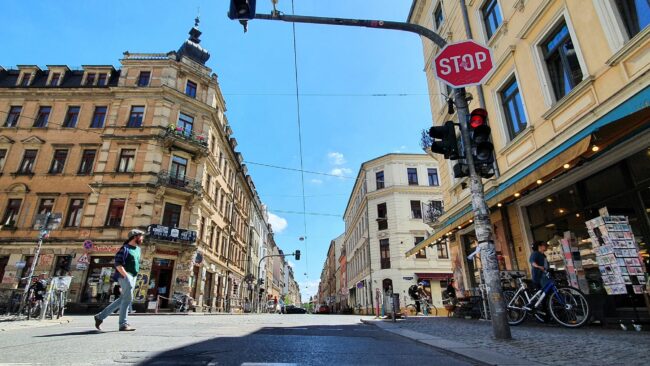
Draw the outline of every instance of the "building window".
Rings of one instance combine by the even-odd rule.
[[[207,174],[206,177],[206,184],[205,189],[207,193],[207,196],[210,197],[211,190],[212,176],[209,174]]]
[[[68,150],[64,149],[55,150],[51,166],[49,172],[51,174],[58,174],[62,173],[64,168],[68,153]]]
[[[44,198],[40,200],[38,208],[37,214],[44,214],[51,213],[53,209],[54,203],[55,200],[51,198]]]
[[[407,168],[408,184],[411,185],[418,185],[417,169],[415,168]]]
[[[427,258],[426,253],[426,247],[421,249],[415,255],[416,258],[425,259]],[[414,245],[416,245],[424,240],[424,237],[415,237],[414,241]]]
[[[428,168],[427,170],[429,186],[439,186],[439,182],[437,170],[436,168]]]
[[[497,0],[490,0],[486,2],[481,11],[486,31],[487,39],[491,38],[502,23],[500,8],[499,4]]]
[[[99,74],[98,75],[97,85],[99,86],[103,86],[106,85],[107,78],[107,74],[105,73],[101,73]]]
[[[177,128],[180,128],[183,133],[187,136],[189,136],[192,134],[193,126],[193,121],[194,121],[193,117],[187,115],[183,113],[180,113],[179,118],[177,124]]]
[[[118,165],[117,172],[133,172],[134,168],[136,149],[123,149],[120,154]]]
[[[577,51],[571,38],[567,25],[563,21],[542,44],[543,54],[556,100],[559,100],[571,91],[576,85],[582,81],[582,73],[577,56]]]
[[[22,107],[20,106],[11,106],[6,120],[5,123],[5,127],[13,127],[17,126],[21,111],[22,111]]]
[[[200,240],[204,240],[203,233],[204,235],[205,229],[205,218],[203,217],[201,217],[200,225],[199,229],[198,238]]]
[[[49,86],[58,86],[60,78],[61,73],[53,73],[51,78]]]
[[[68,109],[64,122],[64,127],[71,128],[77,127],[76,126],[80,109],[80,107],[76,106],[69,106]]]
[[[117,227],[121,226],[121,223],[124,210],[125,204],[126,199],[122,198],[116,199],[112,199],[111,198],[106,221],[106,227]]]
[[[376,173],[376,189],[383,189],[385,186],[384,176],[384,172],[382,171]]]
[[[88,73],[86,79],[85,85],[87,86],[91,86],[94,85],[95,81],[95,79],[96,75],[93,73]]]
[[[633,37],[650,24],[650,3],[646,0],[618,0],[614,2],[616,5],[625,27],[629,39],[633,38]]]
[[[377,217],[378,226],[378,230],[385,230],[388,228],[387,209],[386,203],[382,203],[377,205],[377,211],[378,219]]]
[[[138,78],[137,85],[137,86],[141,87],[145,87],[149,85],[151,72],[147,71],[141,71]]]
[[[438,259],[449,259],[449,257],[447,243],[443,242],[436,245],[437,247],[437,255]]]
[[[415,219],[422,219],[422,213],[421,202],[418,200],[411,200],[410,203],[412,218]]]
[[[187,159],[179,156],[173,155],[172,162],[170,172],[170,177],[183,180],[185,177],[188,163]]]
[[[389,239],[381,239],[380,242],[380,259],[381,269],[390,269],[391,267],[390,258],[390,254]]]
[[[84,150],[83,152],[79,169],[78,174],[83,175],[91,174],[93,170],[94,160],[96,155],[96,151],[94,150]]]
[[[37,115],[37,117],[33,125],[33,127],[42,128],[47,127],[48,121],[51,111],[51,107],[47,106],[41,106]]]
[[[29,82],[31,77],[31,73],[23,73],[22,78],[19,83],[19,86],[25,87],[29,86]]]
[[[19,167],[18,174],[33,174],[35,161],[37,154],[37,150],[25,150],[25,152],[21,163]]]
[[[65,223],[65,227],[79,227],[81,222],[82,214],[84,203],[84,199],[71,199]]]
[[[6,158],[7,153],[7,149],[0,149],[0,172],[2,171]]]
[[[439,29],[442,24],[444,21],[444,17],[442,9],[442,1],[440,1],[435,10],[433,16],[434,14],[434,19],[435,29]]]
[[[138,128],[142,126],[144,111],[145,107],[143,106],[132,106],[129,118],[127,125],[127,127],[132,128]]]
[[[90,128],[103,128],[104,126],[107,111],[107,107],[105,106],[97,106],[95,108],[91,122]]]
[[[2,225],[9,227],[16,227],[16,223],[20,209],[22,201],[22,199],[9,199],[2,222]]]
[[[24,260],[25,264],[25,265],[20,271],[18,288],[23,288],[29,283],[30,283],[31,279],[26,278],[29,273],[28,271],[30,270],[33,263],[34,258],[33,254],[29,256],[25,256]]]
[[[177,228],[179,227],[182,208],[182,206],[175,204],[169,203],[165,203],[162,225],[168,227]]]
[[[506,122],[510,139],[512,139],[516,136],[523,130],[526,128],[527,124],[522,101],[518,86],[517,80],[514,77],[500,92],[501,100],[506,119]]]
[[[185,94],[193,98],[196,98],[197,86],[197,84],[189,80],[188,79],[186,86]]]

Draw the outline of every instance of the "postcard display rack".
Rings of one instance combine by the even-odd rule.
[[[587,227],[593,246],[604,287],[608,295],[635,294],[642,294],[646,283],[641,257],[628,220],[627,216],[600,216],[586,222]]]

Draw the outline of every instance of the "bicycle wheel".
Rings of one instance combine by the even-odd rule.
[[[417,309],[415,305],[416,304],[410,304],[406,306],[406,315],[409,316],[413,316],[417,315]]]
[[[59,310],[57,314],[57,319],[61,317],[63,317],[65,309],[66,301],[66,292],[61,291],[60,293],[59,291]]]
[[[515,295],[516,293],[513,291],[503,291],[504,300],[506,304],[506,313],[509,325],[519,325],[526,319],[527,311],[522,308],[527,303],[521,294]]]
[[[438,316],[438,308],[433,304],[429,304],[429,309],[428,307],[429,315],[434,316]]]
[[[549,312],[554,320],[564,327],[575,328],[582,326],[589,320],[590,312],[589,306],[585,296],[579,289],[571,287],[560,287],[549,296],[548,305]]]

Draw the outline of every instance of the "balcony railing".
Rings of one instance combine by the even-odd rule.
[[[149,238],[157,240],[175,242],[179,242],[192,245],[195,245],[197,237],[197,233],[195,231],[183,229],[167,227],[162,225],[155,224],[151,225],[147,228],[147,233]]]
[[[188,131],[180,127],[171,124],[168,128],[161,133],[161,137],[165,140],[172,142],[179,142],[195,148],[197,148],[203,152],[207,152],[208,148],[208,137],[202,134],[198,134],[193,131]]]
[[[444,209],[442,201],[430,201],[428,202],[422,202],[422,208],[423,212],[422,218],[424,222],[429,225],[432,225],[438,222],[438,220],[444,213]]]
[[[202,195],[202,189],[201,182],[193,179],[188,178],[184,176],[172,175],[169,171],[163,170],[158,173],[158,185],[162,185],[194,194],[198,195]]]

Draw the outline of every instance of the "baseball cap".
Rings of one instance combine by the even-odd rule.
[[[137,236],[141,235],[145,235],[145,232],[141,230],[137,229],[134,229],[130,231],[128,236],[129,238],[129,239],[134,237]]]

